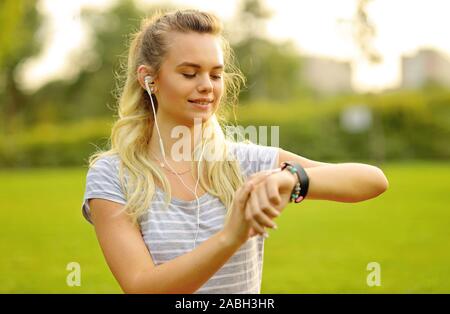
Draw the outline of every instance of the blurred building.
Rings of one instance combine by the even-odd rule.
[[[351,83],[351,67],[349,62],[342,62],[330,59],[306,56],[302,58],[303,63],[302,70],[302,76],[304,80],[309,86],[309,87],[318,92],[326,94],[334,94],[344,92],[349,92],[353,91]]]
[[[428,83],[434,83],[450,87],[450,61],[438,52],[430,49],[426,49],[420,50],[413,56],[402,56],[402,79],[401,88],[418,88],[423,86]]]

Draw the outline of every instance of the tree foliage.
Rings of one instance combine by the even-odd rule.
[[[37,31],[41,18],[36,9],[34,0],[4,0],[0,2],[0,27],[1,31],[0,44],[0,131],[12,132],[23,124],[24,113],[29,105],[29,100],[19,87],[15,75],[15,71],[18,65],[26,59],[37,54],[42,47],[42,42],[37,40]]]

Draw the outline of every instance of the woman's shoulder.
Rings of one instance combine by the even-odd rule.
[[[116,154],[109,154],[105,155],[101,155],[99,156],[91,162],[88,168],[87,175],[87,179],[93,179],[109,177],[115,180],[119,177],[120,167],[120,157]]]
[[[90,165],[90,168],[103,167],[112,168],[116,168],[119,166],[120,162],[120,158],[118,154],[117,153],[113,153],[113,154],[102,155],[96,158],[94,162]]]
[[[226,142],[231,151],[237,154],[243,154],[246,158],[254,157],[249,161],[261,161],[261,158],[267,156],[267,154],[271,154],[278,153],[279,149],[278,147],[256,144],[250,141],[236,142],[228,140]]]
[[[233,156],[238,160],[241,165],[242,169],[249,169],[250,173],[258,172],[263,170],[272,169],[277,167],[276,162],[278,157],[279,151],[278,147],[267,146],[263,145],[255,144],[249,141],[241,142],[234,142],[227,139],[227,145],[228,145]]]

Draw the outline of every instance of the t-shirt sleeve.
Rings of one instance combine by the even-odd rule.
[[[89,199],[98,198],[113,201],[121,204],[125,204],[126,200],[120,184],[118,173],[118,162],[116,162],[110,157],[103,157],[96,161],[94,165],[89,168],[86,178],[86,185],[82,207],[83,216],[92,224],[89,205],[88,202]]]
[[[278,161],[279,149],[278,147],[274,147],[254,144],[252,143],[233,143],[232,146],[234,150],[236,158],[238,159],[243,173],[247,177],[254,173],[261,172],[259,171],[274,169],[278,167],[277,162]]]

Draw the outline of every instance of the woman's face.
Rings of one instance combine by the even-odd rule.
[[[193,32],[187,33],[181,33],[173,32],[169,38],[169,50],[157,76],[155,80],[155,85],[157,89],[155,93],[158,101],[158,116],[163,121],[170,120],[176,124],[193,125],[195,118],[200,118],[203,124],[217,110],[223,93],[224,84],[223,79],[223,54],[218,37],[210,34],[201,34]]]

